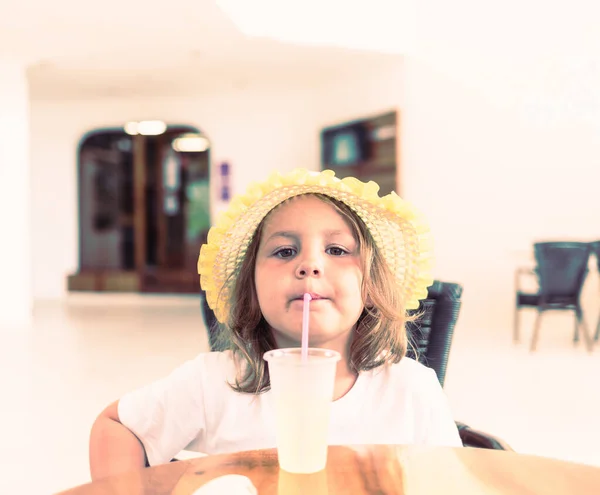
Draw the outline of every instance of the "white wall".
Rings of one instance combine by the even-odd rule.
[[[375,72],[371,71],[362,71],[358,66],[355,74],[342,82],[335,82],[322,87],[315,91],[316,105],[316,123],[319,129],[323,127],[336,124],[370,115],[375,115],[392,110],[398,110],[402,100],[404,71],[403,66],[404,58],[399,55],[395,61]]]
[[[0,328],[29,324],[31,315],[32,274],[31,267],[31,237],[28,223],[30,219],[29,162],[29,109],[27,80],[24,65],[0,58],[0,223],[3,232],[0,253],[0,272],[2,276],[2,284],[0,288]]]
[[[401,56],[379,72],[359,73],[350,80],[322,87],[308,87],[304,90],[277,88],[250,89],[192,98],[146,99],[106,99],[91,101],[32,101],[31,108],[32,147],[33,237],[34,294],[36,298],[61,298],[65,293],[65,276],[77,270],[78,248],[76,163],[77,144],[84,132],[98,127],[117,126],[128,120],[159,118],[171,123],[186,123],[196,125],[207,133],[212,142],[211,156],[214,169],[222,159],[232,164],[232,193],[243,191],[251,181],[263,179],[273,169],[284,171],[299,167],[317,170],[320,166],[319,131],[325,125],[385,111],[398,106],[401,81]]]
[[[526,70],[522,62],[512,66],[504,59],[479,59],[458,53],[448,53],[447,45],[442,57],[406,57],[377,75],[357,73],[351,84],[335,84],[321,90],[318,95],[316,119],[319,127],[398,107],[400,111],[401,140],[400,173],[401,194],[424,211],[432,227],[436,251],[435,278],[460,282],[465,286],[464,303],[459,324],[459,330],[502,333],[507,339],[511,336],[514,301],[514,275],[516,266],[529,265],[533,241],[548,239],[594,240],[600,237],[600,203],[594,200],[600,173],[596,164],[600,161],[599,126],[594,125],[592,106],[584,113],[569,112],[567,116],[557,107],[544,109],[547,102],[532,98],[540,94],[539,87],[524,85],[523,78],[530,78],[539,83],[547,78],[548,60],[540,59]],[[598,311],[598,282],[594,272],[583,294],[590,326],[595,324]],[[533,280],[524,280],[524,288],[534,288]]]
[[[594,24],[599,8],[592,2],[574,2],[567,7],[538,2],[509,2],[490,7],[487,3],[460,0],[451,4],[435,0],[419,3],[419,32],[422,37],[414,56],[406,57],[403,102],[403,177],[405,196],[424,206],[433,228],[437,246],[436,276],[465,284],[462,322],[482,335],[497,330],[509,338],[514,304],[514,269],[523,263],[535,240],[569,239],[586,241],[600,238],[600,203],[597,199],[600,170],[600,77],[599,38]],[[583,296],[589,323],[595,326],[598,313],[598,281],[594,272]]]
[[[129,120],[159,118],[171,123],[186,123],[198,125],[213,141],[212,155],[213,165],[227,159],[232,164],[232,188],[234,192],[241,190],[254,178],[259,178],[275,167],[285,170],[300,166],[316,168],[318,153],[312,114],[312,93],[299,91],[283,91],[243,91],[193,99],[139,99],[51,102],[34,100],[31,105],[31,151],[33,207],[33,243],[34,297],[39,298],[59,298],[65,294],[65,276],[77,270],[78,256],[77,196],[76,177],[76,153],[78,142],[84,132],[98,127],[118,126]]]

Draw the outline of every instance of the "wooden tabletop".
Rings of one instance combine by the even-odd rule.
[[[494,495],[499,494],[600,495],[600,468],[503,451],[465,448],[434,448],[378,445],[374,446],[333,446],[329,448],[327,470],[313,475],[293,475],[279,469],[275,450],[254,451],[212,456],[162,465],[99,481],[65,491],[59,495],[189,495],[210,480],[226,474],[240,474],[249,477],[260,495],[294,495],[298,494],[321,495],[346,494],[395,494]]]

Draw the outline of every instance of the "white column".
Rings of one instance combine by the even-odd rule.
[[[32,295],[30,195],[29,166],[29,103],[27,78],[24,65],[17,62],[0,60],[0,330],[27,325],[31,321],[33,300]]]

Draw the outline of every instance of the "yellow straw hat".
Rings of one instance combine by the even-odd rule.
[[[333,171],[311,172],[304,169],[297,169],[284,175],[275,172],[264,182],[251,184],[246,193],[233,198],[228,208],[209,231],[207,241],[201,248],[198,263],[201,287],[205,291],[208,304],[213,310],[217,319],[223,323],[229,317],[229,301],[234,277],[242,263],[255,231],[259,224],[272,209],[289,198],[303,194],[318,193],[334,198],[348,205],[364,222],[392,272],[402,288],[406,309],[418,308],[419,300],[427,297],[427,288],[433,281],[430,274],[432,255],[432,245],[428,228],[412,205],[402,199],[393,192],[383,197],[378,196],[379,186],[374,182],[365,183],[351,176],[340,180]]]

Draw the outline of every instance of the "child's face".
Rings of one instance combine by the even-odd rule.
[[[315,296],[310,305],[310,345],[316,347],[342,348],[346,344],[357,321],[363,310],[361,294],[362,266],[358,243],[345,219],[330,205],[313,196],[299,196],[282,205],[268,216],[263,227],[255,265],[255,282],[258,299],[262,314],[273,330],[278,347],[297,347],[301,341],[303,294],[309,292]]]

